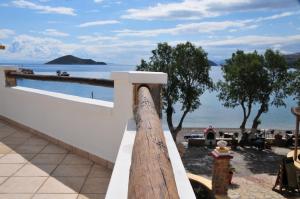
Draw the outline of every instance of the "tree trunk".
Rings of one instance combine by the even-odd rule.
[[[246,108],[243,101],[242,100],[241,104],[243,112],[243,120],[240,126],[241,132],[244,133],[245,129],[246,121],[247,123],[246,112]]]
[[[245,106],[243,101],[241,104],[243,111],[243,119],[242,123],[240,127],[242,133],[246,132],[245,131],[246,124],[251,112],[252,107],[252,103],[251,100],[248,104],[247,109]]]
[[[176,137],[177,135],[174,131],[174,127],[172,119],[173,113],[173,108],[172,106],[168,106],[166,110],[167,119],[167,123],[170,131],[172,135],[174,141],[176,142]]]
[[[190,109],[188,108],[185,110],[183,114],[177,127],[175,129],[174,127],[172,118],[173,114],[173,108],[172,106],[168,106],[166,111],[167,115],[167,120],[168,126],[173,138],[174,142],[176,143],[177,138],[177,134],[182,130],[182,125],[185,118]]]
[[[264,112],[264,107],[263,109],[264,105],[261,105],[260,109],[258,110],[257,114],[254,119],[253,122],[252,126],[252,130],[250,131],[255,132],[256,131],[259,124],[260,124],[259,119],[263,112]]]

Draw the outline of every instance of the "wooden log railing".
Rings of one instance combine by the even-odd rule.
[[[149,89],[145,86],[141,86],[138,90],[137,105],[135,115],[137,126],[137,132],[134,143],[130,171],[128,193],[128,198],[133,199],[141,199],[139,198],[148,199],[175,199],[179,198],[174,175],[167,148],[165,139],[159,117],[157,112]]]
[[[50,75],[28,74],[27,74],[20,72],[13,71],[9,71],[7,72],[6,73],[6,79],[9,80],[11,81],[9,82],[15,82],[17,81],[12,81],[10,80],[23,79],[37,80],[44,81],[49,81],[64,82],[75,83],[92,85],[97,86],[108,87],[113,88],[114,86],[114,80],[104,79],[89,78],[77,77],[62,76]],[[9,86],[15,86],[10,84]]]

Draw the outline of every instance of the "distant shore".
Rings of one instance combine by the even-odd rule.
[[[208,127],[200,127],[196,128],[186,127],[187,128],[182,128],[182,129],[179,133],[177,137],[177,141],[180,142],[185,141],[184,138],[184,136],[192,134],[196,134],[201,133]],[[214,128],[214,129],[218,134],[221,131],[225,133],[233,133],[237,132],[239,133],[241,132],[240,128]],[[285,131],[290,131],[294,132],[296,130],[292,129],[274,129],[274,135],[278,133],[284,135]],[[251,131],[251,129],[249,128],[247,128],[246,131]],[[270,130],[272,129],[267,129]]]

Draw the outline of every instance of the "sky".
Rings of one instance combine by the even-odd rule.
[[[262,54],[268,48],[279,50],[284,54],[300,52],[300,0],[178,0],[174,1],[166,0],[61,0],[0,0],[0,44],[6,45],[6,50],[0,50],[0,63],[41,63],[65,55],[70,54],[84,58],[92,58],[96,60],[111,63],[137,65],[142,58],[147,60],[159,42],[167,42],[172,45],[189,41],[203,48],[208,54],[209,59],[219,62],[229,57],[238,49],[248,52],[255,50]]]

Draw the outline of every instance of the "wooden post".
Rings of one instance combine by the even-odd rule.
[[[6,70],[4,71],[5,73],[5,81],[6,87],[12,87],[17,86],[17,79],[14,77],[8,76],[8,74],[12,72],[17,72],[14,70]]]
[[[161,92],[162,90],[162,85],[158,84],[150,84],[146,86],[150,91],[155,107],[156,110],[158,114],[160,119],[162,118],[162,108],[163,108]],[[134,106],[136,107],[138,103],[138,91],[141,86],[143,86],[143,84],[135,84],[134,87],[133,96],[134,94]]]
[[[298,146],[299,142],[298,144],[299,132],[299,125],[300,111],[300,107],[294,107],[296,108],[292,108],[291,112],[292,110],[292,112],[296,117],[296,122],[295,137],[295,143],[294,156],[293,160],[294,158],[294,161],[297,161],[298,151]]]
[[[174,175],[167,148],[165,139],[159,117],[155,109],[155,106],[149,90],[146,86],[141,86],[138,90],[137,107],[135,115],[136,115],[137,131],[133,148],[132,159],[130,170],[128,193],[128,198],[133,199],[177,199],[179,198]]]
[[[297,161],[298,149],[298,141],[299,127],[299,119],[300,118],[296,117],[296,125],[295,140],[295,144],[294,157],[294,161]]]

